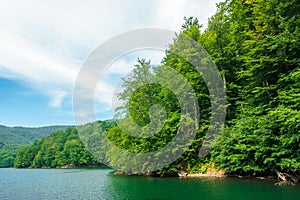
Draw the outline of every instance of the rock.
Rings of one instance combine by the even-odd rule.
[[[183,170],[179,170],[178,172],[178,176],[181,177],[185,177],[189,174],[187,173]]]
[[[65,168],[75,168],[75,165],[73,164],[67,164],[69,165],[64,165],[57,168],[67,169]]]

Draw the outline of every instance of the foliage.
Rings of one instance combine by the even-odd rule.
[[[33,142],[35,140],[40,139],[48,135],[53,132],[60,130],[64,130],[69,126],[49,126],[33,128],[21,127],[9,127],[0,125],[0,143],[9,144],[29,144]]]
[[[45,167],[57,167],[65,165],[84,166],[98,165],[99,164],[95,158],[91,155],[83,145],[81,141],[77,132],[76,128],[68,128],[64,131],[59,131],[51,133],[49,136],[45,137],[41,140],[37,140],[31,145],[22,147],[18,152],[14,162],[14,166],[18,168],[32,167],[36,168]]]
[[[211,163],[215,163],[216,167],[223,168],[229,173],[249,174],[253,175],[274,173],[276,169],[290,173],[299,173],[300,165],[300,147],[299,143],[300,133],[299,119],[300,101],[300,62],[299,58],[300,48],[299,38],[300,16],[299,10],[300,5],[297,0],[229,0],[218,4],[218,11],[209,21],[207,29],[201,33],[201,26],[198,20],[192,17],[186,18],[181,30],[167,50],[161,65],[151,70],[149,61],[139,60],[132,77],[125,80],[125,92],[120,94],[121,99],[130,103],[124,106],[129,107],[130,115],[135,122],[142,126],[147,125],[151,121],[149,117],[150,108],[153,104],[158,103],[167,108],[167,118],[165,126],[159,134],[158,141],[153,138],[142,139],[130,136],[117,127],[110,129],[106,135],[120,147],[135,152],[149,152],[168,144],[176,133],[180,119],[180,109],[173,92],[156,86],[135,88],[138,82],[148,83],[142,80],[150,79],[159,75],[161,66],[169,66],[184,76],[193,87],[198,100],[200,117],[199,130],[189,149],[175,162],[160,171],[165,172],[173,172],[180,169],[186,169],[194,172],[199,171],[204,172]],[[192,60],[201,61],[195,45],[191,45],[185,40],[184,35],[190,37],[206,49],[215,62],[222,76],[227,96],[227,110],[226,127],[220,136],[211,155],[204,159],[198,158],[198,152],[210,121],[211,113],[211,99],[206,85],[201,75],[183,56]],[[109,156],[112,161],[122,160],[127,158],[113,157],[116,150],[112,150]],[[130,126],[131,132],[139,131]],[[178,80],[174,79],[174,84],[178,84]],[[127,91],[136,91],[131,94]]]
[[[52,132],[59,130],[63,130],[67,128],[67,126],[51,126],[34,128],[16,127],[11,127],[1,126],[0,124],[0,167],[13,167],[14,165],[14,160],[16,156],[17,152],[23,145],[27,145],[33,143],[34,140],[39,139],[50,134]]]
[[[0,145],[0,167],[13,167],[14,165],[14,160],[16,156],[17,152],[22,146],[23,145],[13,145],[7,144],[9,145]]]
[[[300,135],[299,118],[299,96],[300,92],[299,61],[300,44],[299,39],[299,5],[297,1],[258,0],[250,1],[242,1],[232,0],[222,4],[218,13],[228,20],[228,30],[232,35],[224,46],[229,49],[235,49],[236,54],[231,57],[224,56],[221,58],[230,61],[238,60],[240,67],[234,69],[235,73],[233,84],[237,90],[237,94],[229,99],[236,99],[236,108],[235,119],[227,121],[227,127],[221,136],[213,152],[213,158],[219,167],[233,173],[260,174],[273,173],[278,170],[290,173],[299,173],[300,165],[300,152],[299,139]],[[214,17],[211,23],[216,23]],[[204,35],[210,33],[209,29]]]

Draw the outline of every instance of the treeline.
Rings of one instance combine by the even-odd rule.
[[[43,138],[53,132],[60,130],[64,130],[68,127],[66,126],[51,126],[34,128],[18,127],[8,127],[0,125],[0,167],[13,167],[14,165],[14,160],[18,151],[22,146],[31,144],[34,140]]]
[[[14,166],[14,162],[16,155],[18,151],[22,146],[23,145],[10,144],[6,144],[0,143],[0,167],[3,168],[8,167],[12,167]]]
[[[130,162],[136,163],[141,153],[156,151],[168,144],[175,136],[179,127],[179,123],[183,116],[181,112],[181,105],[175,95],[171,90],[158,84],[153,84],[153,80],[159,83],[161,74],[172,73],[160,70],[166,65],[182,75],[194,89],[198,102],[200,115],[199,128],[195,138],[183,155],[169,166],[160,171],[173,173],[181,169],[190,172],[204,171],[210,166],[215,166],[229,173],[254,175],[265,174],[274,174],[276,170],[299,175],[300,171],[300,42],[300,12],[300,3],[296,0],[229,0],[218,4],[218,11],[209,21],[207,29],[203,31],[197,19],[191,17],[186,19],[181,31],[170,46],[160,66],[152,67],[150,61],[139,59],[132,74],[123,83],[124,90],[119,96],[126,104],[119,108],[120,116],[128,116],[140,126],[145,126],[156,118],[148,113],[152,105],[158,104],[165,108],[166,113],[158,112],[156,117],[167,116],[162,128],[155,136],[138,138],[128,134],[121,128],[117,126],[107,131],[106,135],[115,145],[109,146],[105,156],[114,167],[120,163],[125,164],[124,169],[132,167],[128,161],[128,153],[121,154],[119,149],[125,149],[138,154],[135,158],[131,158]],[[209,53],[220,71],[227,95],[226,116],[225,128],[214,147],[213,151],[206,158],[199,158],[198,153],[210,125],[211,115],[211,98],[206,84],[202,76],[188,60],[192,61],[207,62],[198,53],[197,47],[186,40],[186,36],[193,39]],[[158,153],[149,159],[154,163],[161,161],[164,157]],[[184,92],[179,80],[175,78],[171,81],[177,86],[176,90]],[[126,131],[134,133],[141,130],[134,126],[128,126]],[[150,164],[146,159],[142,167],[146,169]],[[147,135],[147,128],[143,128],[141,134]],[[175,151],[183,147],[179,145]],[[184,120],[188,124],[190,120]]]
[[[19,168],[26,168],[31,167],[35,168],[48,167],[58,167],[67,165],[72,166],[78,167],[85,166],[83,167],[92,166],[96,166],[100,164],[97,161],[86,149],[83,145],[75,128],[68,128],[64,131],[59,131],[51,133],[49,136],[45,137],[41,140],[37,140],[31,145],[25,146],[21,148],[18,152],[16,157],[14,161],[14,167]]]

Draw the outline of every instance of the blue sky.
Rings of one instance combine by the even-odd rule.
[[[133,0],[123,1],[119,0],[101,1],[94,0],[84,1],[65,1],[51,0],[41,1],[35,0],[21,1],[14,0],[1,2],[0,13],[0,124],[11,126],[41,126],[59,124],[74,124],[72,105],[73,90],[77,75],[83,62],[97,46],[115,35],[128,31],[140,28],[162,28],[179,32],[184,16],[196,16],[200,22],[206,26],[207,19],[215,13],[216,9],[215,3],[221,0],[163,0],[143,1]],[[97,119],[108,119],[112,117],[112,94],[121,77],[131,69],[137,57],[143,57],[151,59],[158,64],[163,52],[141,52],[128,57],[121,58],[113,64],[112,70],[107,76],[103,84],[99,86],[99,94],[103,98],[95,103]]]

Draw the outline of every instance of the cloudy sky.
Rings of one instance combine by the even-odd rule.
[[[22,1],[14,0],[9,1],[1,0],[0,13],[0,124],[11,126],[40,126],[58,124],[74,124],[72,105],[73,90],[77,75],[84,61],[95,48],[112,37],[130,30],[142,28],[158,28],[179,31],[182,24],[184,16],[195,16],[206,27],[207,19],[215,13],[217,0],[155,0],[149,1],[129,0],[125,1],[117,0],[104,1],[104,0],[73,1],[45,0],[47,1],[31,0]],[[97,119],[108,119],[112,117],[111,103],[112,99],[112,91],[119,80],[115,79],[105,79],[98,90],[102,100],[96,103]],[[136,58],[132,55],[133,60],[123,59],[116,61],[110,75],[114,74],[120,77],[133,63]],[[140,55],[136,54],[135,56],[148,58],[153,60],[154,64],[163,56],[161,52],[140,52]]]

